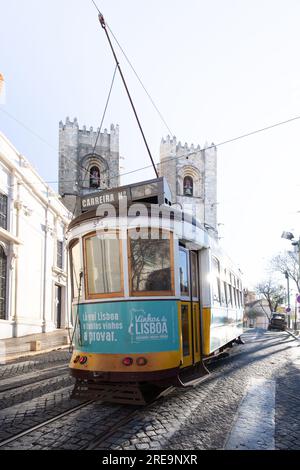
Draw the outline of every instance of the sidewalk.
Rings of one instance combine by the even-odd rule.
[[[0,364],[4,364],[10,361],[27,356],[33,356],[42,352],[45,352],[60,348],[67,348],[69,344],[69,337],[67,329],[59,329],[52,332],[46,333],[42,333],[15,338],[0,339]]]

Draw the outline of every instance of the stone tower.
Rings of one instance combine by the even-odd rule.
[[[217,237],[217,151],[214,144],[206,145],[202,150],[199,145],[195,148],[193,144],[189,147],[186,142],[183,146],[180,141],[177,143],[176,137],[171,138],[168,135],[166,139],[162,139],[160,149],[160,176],[165,176],[169,184],[173,199],[172,203],[178,203],[185,211],[190,212],[212,232]]]
[[[79,200],[80,196],[95,191],[119,186],[120,182],[119,171],[119,127],[112,124],[110,128],[110,133],[105,129],[99,136],[95,150],[94,149],[98,131],[94,131],[91,126],[88,131],[84,125],[80,130],[76,117],[72,123],[67,116],[65,124],[61,121],[59,124],[59,193],[65,206],[76,215],[80,212]]]

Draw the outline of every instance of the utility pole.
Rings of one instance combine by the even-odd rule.
[[[298,240],[295,240],[294,235],[290,232],[288,232],[284,231],[280,237],[291,241],[292,245],[297,248],[298,258],[298,268],[297,285],[299,290],[300,280],[300,237],[299,235]],[[295,333],[297,330],[297,309],[299,308],[299,315],[300,313],[300,306],[298,307],[297,303],[298,304],[300,304],[300,293],[298,290],[297,298],[296,296],[295,312],[294,327]]]
[[[292,242],[292,245],[297,247],[298,255],[298,288],[299,290],[300,278],[300,235],[298,241],[296,241]],[[297,328],[297,311],[299,308],[299,314],[300,312],[300,305],[299,307],[300,301],[300,292],[298,292],[296,299],[295,313],[294,326],[294,330],[296,334]]]
[[[290,295],[289,280],[289,276],[287,271],[285,271],[285,277],[287,281],[287,298],[288,310],[287,308],[288,316],[288,328],[290,328],[290,310],[291,312],[290,305]]]

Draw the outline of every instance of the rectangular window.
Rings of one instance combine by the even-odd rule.
[[[234,275],[232,273],[232,282],[233,298],[233,306],[235,307],[237,306],[236,291],[236,287],[235,289],[236,283],[236,279]]]
[[[57,241],[57,267],[61,269],[63,269],[63,242],[61,241]]]
[[[81,269],[80,254],[80,245],[78,240],[71,246],[70,251],[70,256],[71,276],[72,294],[72,298],[78,298],[79,294],[79,289],[80,285],[80,273]]]
[[[228,302],[227,298],[228,298],[227,290],[227,286],[226,281],[223,280],[221,283],[221,295],[222,305],[227,306]]]
[[[192,293],[192,297],[198,299],[198,272],[197,259],[197,255],[195,252],[191,252],[191,275]]]
[[[228,291],[228,306],[232,308],[233,306],[233,294],[231,282],[231,274],[230,274],[227,279],[228,279],[227,287]]]
[[[110,238],[107,232],[103,237],[99,234],[94,234],[86,236],[84,240],[85,268],[86,293],[88,298],[109,297],[121,295],[123,294],[122,278],[121,257],[122,257],[119,238],[114,238],[113,233]]]
[[[216,258],[212,258],[212,266],[213,286],[212,284],[213,292],[213,299],[215,303],[220,304],[220,299],[221,295],[220,288],[220,267],[219,262]]]
[[[181,296],[185,297],[189,296],[189,281],[188,260],[188,251],[182,248],[180,248],[179,255],[179,272],[180,286]]]
[[[131,235],[128,231],[129,257],[129,273],[132,295],[173,295],[173,256],[171,251],[172,243],[172,233],[161,231],[157,232],[157,238],[151,239],[151,230],[147,230],[139,233],[140,237],[138,239],[135,230]]]
[[[7,229],[7,213],[8,199],[6,195],[0,193],[0,227],[6,229]]]

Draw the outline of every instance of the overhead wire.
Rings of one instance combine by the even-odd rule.
[[[12,119],[46,145],[54,150],[59,154],[59,149],[55,147],[37,133],[28,126],[8,112],[0,107],[0,111],[1,111]],[[99,126],[92,154],[95,154],[96,147],[98,142],[102,127],[108,106],[113,86],[116,74],[117,66],[115,66],[113,76],[105,106],[101,121],[100,128]],[[67,160],[79,169],[84,171],[87,175],[90,172],[84,167],[67,156],[65,154],[63,158]],[[50,183],[59,183],[59,181],[54,181]]]
[[[216,144],[212,144],[206,147],[199,150],[195,149],[194,151],[179,156],[171,157],[164,159],[163,163],[173,160],[179,160],[183,158],[187,159],[188,157],[201,151],[206,151],[213,148],[217,148],[223,145],[239,140],[243,139],[261,132],[263,132],[279,126],[284,125],[289,123],[300,119],[300,115],[283,121],[281,121],[271,125],[260,128],[255,130],[221,142]],[[152,168],[152,165],[148,165],[143,167],[142,167],[123,173],[116,173],[111,176],[110,179],[116,178],[129,175],[146,169]],[[45,181],[45,183],[50,184],[54,184],[60,182],[56,180],[54,181]],[[69,180],[67,182],[71,182],[74,180]],[[161,162],[157,164],[158,166]]]
[[[276,123],[238,136],[221,142],[217,144],[213,144],[203,149],[199,151],[205,151],[215,147],[215,148],[253,135],[300,119],[300,115],[287,120]],[[0,111],[8,116],[45,144],[53,149],[57,152],[59,150],[56,148],[28,126],[16,118],[7,111],[0,107]],[[150,100],[153,101],[150,95],[147,91],[122,47],[109,26],[107,25],[108,28],[121,51],[147,94]],[[148,165],[120,174],[119,172],[110,176],[110,180],[151,168],[153,165]],[[164,163],[175,159],[179,160],[183,158],[187,158],[191,155],[197,153],[196,149],[195,151],[175,157],[171,157],[164,159]],[[80,169],[88,173],[88,170],[65,155],[64,157],[69,161]],[[159,110],[157,110],[169,131],[171,135],[173,135]],[[46,184],[56,184],[60,182],[56,180],[54,181],[45,181]],[[101,13],[94,0],[91,0],[99,13]],[[97,143],[101,131],[98,130],[97,138],[95,144]],[[109,96],[110,96],[112,85],[110,86]],[[93,154],[95,151],[96,145],[94,146]],[[115,67],[114,78],[116,73],[116,69]],[[35,184],[41,184],[39,183],[32,182]],[[106,107],[107,108],[108,101],[107,100]],[[157,167],[160,163],[156,163]],[[103,118],[101,122],[102,125]],[[155,107],[157,108],[154,102]]]
[[[97,144],[101,131],[103,123],[106,113],[110,98],[114,82],[116,74],[117,69],[117,65],[116,64],[114,71],[112,80],[108,95],[104,110],[101,121],[100,125],[93,149],[92,155],[93,154],[94,156],[96,148]]]
[[[126,60],[136,77],[145,92],[157,113],[167,129],[170,134],[170,135],[174,135],[164,117],[156,104],[148,91],[143,83],[141,79],[127,55],[124,49],[121,45],[120,43],[107,22],[105,21],[107,27],[114,39],[119,48]],[[91,0],[98,12],[98,13],[102,15],[101,11],[100,10],[96,4],[94,0]]]

